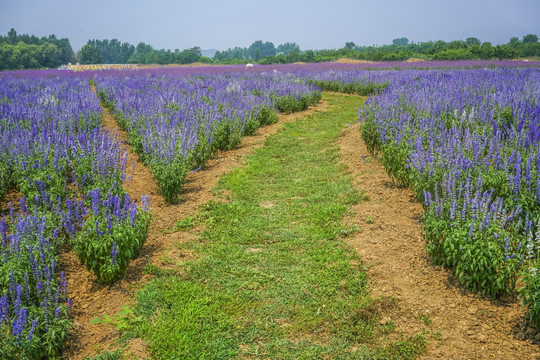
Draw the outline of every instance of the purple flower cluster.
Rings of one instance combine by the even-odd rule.
[[[105,195],[97,188],[89,192],[92,211],[83,226],[83,231],[76,234],[74,248],[81,262],[94,272],[100,282],[111,283],[115,281],[117,277],[125,272],[131,259],[137,256],[146,238],[146,232],[149,220],[148,196],[143,196],[141,200],[142,205],[140,209],[127,193],[122,196],[110,192]]]
[[[152,72],[140,71],[128,76],[116,76],[112,73],[104,72],[94,78],[101,95],[113,110],[118,122],[128,133],[129,142],[145,164],[149,166],[165,199],[175,203],[188,171],[202,166],[219,149],[226,150],[239,145],[242,135],[253,133],[259,126],[273,122],[267,119],[275,116],[280,99],[290,99],[289,103],[297,102],[305,105],[313,100],[312,96],[320,96],[320,88],[305,84],[295,75],[271,72],[267,73],[249,72],[221,74],[201,73],[187,77],[182,70],[158,70]]]
[[[242,130],[247,120],[256,117],[259,109],[263,106],[274,108],[276,99],[283,96],[289,96],[297,98],[317,90],[315,87],[295,82],[297,78],[282,74],[269,73],[265,74],[254,73],[244,74],[210,75],[206,74],[190,77],[170,70],[153,72],[151,74],[138,72],[132,76],[127,77],[100,75],[95,80],[98,87],[113,106],[122,126],[129,132],[136,149],[146,163],[160,162],[164,163],[188,157],[202,139],[211,143],[215,129],[223,122],[231,122],[235,128]]]
[[[7,212],[0,215],[0,283],[4,285],[0,294],[0,338],[2,351],[0,357],[25,354],[30,358],[32,350],[55,357],[63,347],[68,321],[64,309],[71,304],[66,292],[67,283],[62,272],[58,270],[55,258],[63,241],[71,241],[80,232],[91,212],[90,190],[96,188],[111,190],[116,194],[122,194],[121,183],[125,176],[127,154],[120,148],[117,138],[102,130],[100,100],[92,93],[88,77],[70,74],[20,72],[3,74],[0,84],[0,173],[0,199],[6,194],[18,190],[22,195],[15,207],[10,204]],[[123,211],[113,206],[113,215]],[[41,343],[47,334],[49,345]]]
[[[39,322],[46,333],[50,326],[58,326],[54,323],[60,316],[59,309],[63,308],[67,295],[67,283],[62,272],[58,273],[55,257],[55,250],[53,245],[56,235],[54,230],[51,234],[47,226],[47,217],[21,213],[16,215],[8,224],[5,218],[0,219],[0,234],[1,240],[0,255],[2,259],[0,270],[2,274],[9,274],[5,290],[0,295],[0,327],[2,334],[11,333],[11,339],[18,343],[24,338],[29,341],[33,338]]]
[[[527,237],[532,238],[529,242],[539,244],[540,240],[532,231],[540,219],[540,68],[504,68],[489,68],[419,71],[415,70],[390,71],[386,73],[390,85],[376,97],[370,98],[360,112],[360,119],[364,121],[363,138],[381,152],[386,166],[393,172],[406,171],[406,182],[411,185],[424,200],[426,211],[426,223],[439,224],[430,228],[426,236],[440,236],[438,244],[461,238],[464,245],[457,249],[451,264],[459,269],[459,260],[471,255],[464,250],[472,242],[489,237],[486,241],[495,244],[493,249],[507,260],[518,258],[522,262],[525,256]],[[540,246],[534,245],[527,258],[537,260],[540,255]],[[405,162],[397,164],[396,148],[406,152]],[[449,230],[435,230],[447,226]]]

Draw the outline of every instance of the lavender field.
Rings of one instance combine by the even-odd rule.
[[[279,114],[302,111],[320,102],[323,90],[370,96],[358,112],[362,136],[370,152],[384,165],[390,177],[399,185],[412,188],[425,209],[422,224],[428,254],[435,264],[449,267],[469,290],[497,297],[517,290],[530,319],[540,328],[540,216],[540,63],[470,61],[452,62],[357,64],[269,65],[247,69],[242,66],[93,72],[76,74],[58,71],[5,72],[0,74],[0,341],[0,358],[36,358],[61,356],[68,335],[70,305],[69,286],[58,260],[63,252],[72,251],[101,284],[112,284],[123,275],[146,241],[152,211],[147,197],[133,199],[123,186],[132,169],[116,135],[103,126],[101,102],[112,112],[119,126],[128,133],[128,144],[152,174],[166,202],[178,203],[187,173],[204,167],[218,152],[238,148],[244,136],[253,135],[259,127],[277,123]]]
[[[390,85],[377,96],[369,99],[359,115],[363,123],[362,136],[371,152],[378,154],[388,173],[397,183],[414,188],[419,200],[424,202],[425,211],[423,226],[428,252],[434,262],[452,268],[460,281],[473,292],[479,291],[495,297],[514,290],[519,278],[524,282],[519,294],[533,321],[540,325],[539,280],[536,275],[539,264],[540,236],[540,87],[540,72],[538,68],[522,69],[497,68],[491,69],[429,71],[405,71],[391,74]]]

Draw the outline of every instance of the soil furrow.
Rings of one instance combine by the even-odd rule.
[[[364,190],[371,200],[354,205],[347,221],[356,223],[361,229],[350,238],[350,243],[363,257],[363,261],[368,267],[373,288],[373,297],[388,305],[380,307],[382,322],[394,322],[398,330],[411,334],[417,333],[425,329],[429,347],[424,359],[540,359],[535,330],[528,326],[522,309],[518,300],[512,296],[503,297],[503,301],[476,294],[472,294],[459,284],[450,271],[431,264],[425,249],[420,224],[422,209],[411,190],[397,187],[392,183],[381,164],[368,153],[357,125],[345,131],[339,141],[343,161],[355,178],[355,184],[359,190]]]

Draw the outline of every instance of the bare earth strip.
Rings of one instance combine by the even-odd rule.
[[[267,135],[274,134],[285,122],[292,122],[315,111],[323,111],[328,105],[322,102],[308,110],[293,114],[279,116],[279,123],[258,129],[254,136],[245,137],[238,149],[218,153],[216,157],[210,161],[204,169],[188,174],[178,205],[170,205],[165,202],[148,168],[141,163],[138,157],[127,144],[127,134],[117,126],[116,121],[107,108],[102,110],[103,127],[117,136],[128,153],[128,174],[131,178],[123,185],[133,198],[138,199],[144,194],[149,194],[152,219],[147,240],[138,258],[131,262],[125,278],[110,286],[103,286],[97,283],[94,275],[84,269],[77,259],[74,253],[68,253],[63,256],[63,265],[69,281],[69,292],[74,304],[71,314],[74,325],[64,356],[67,359],[79,359],[94,355],[101,350],[108,348],[120,335],[112,325],[90,325],[91,318],[115,315],[124,306],[132,303],[135,291],[151,278],[144,274],[144,266],[150,262],[162,268],[177,268],[189,254],[182,253],[176,245],[189,241],[190,234],[186,232],[176,232],[168,234],[174,227],[179,219],[188,216],[195,216],[201,205],[214,198],[213,189],[220,177],[244,163],[244,156],[263,144]],[[149,358],[144,345],[139,339],[134,339],[128,346],[128,358]]]
[[[380,307],[382,322],[394,322],[397,329],[410,334],[419,333],[423,328],[427,331],[428,349],[425,359],[540,359],[540,350],[537,344],[535,330],[524,325],[524,313],[517,299],[509,297],[506,302],[479,295],[471,294],[461,286],[450,272],[431,265],[424,246],[419,220],[423,208],[415,199],[412,190],[394,187],[380,162],[370,157],[356,125],[345,131],[339,142],[343,161],[355,178],[355,185],[360,190],[365,190],[370,200],[355,205],[351,210],[351,216],[345,221],[357,224],[362,230],[350,237],[350,243],[363,257],[363,261],[368,268],[373,288],[373,297],[379,297],[379,303],[388,305]],[[526,337],[530,340],[517,340]]]

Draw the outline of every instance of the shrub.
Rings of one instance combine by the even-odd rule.
[[[148,210],[148,197],[142,197],[143,207],[139,209],[126,192],[124,199],[119,196],[109,193],[102,202],[100,190],[96,189],[90,192],[92,207],[92,213],[85,222],[83,229],[76,235],[74,248],[81,262],[89,271],[93,271],[100,283],[113,283],[119,276],[124,274],[131,259],[136,257],[145,241],[150,218],[150,214]]]

